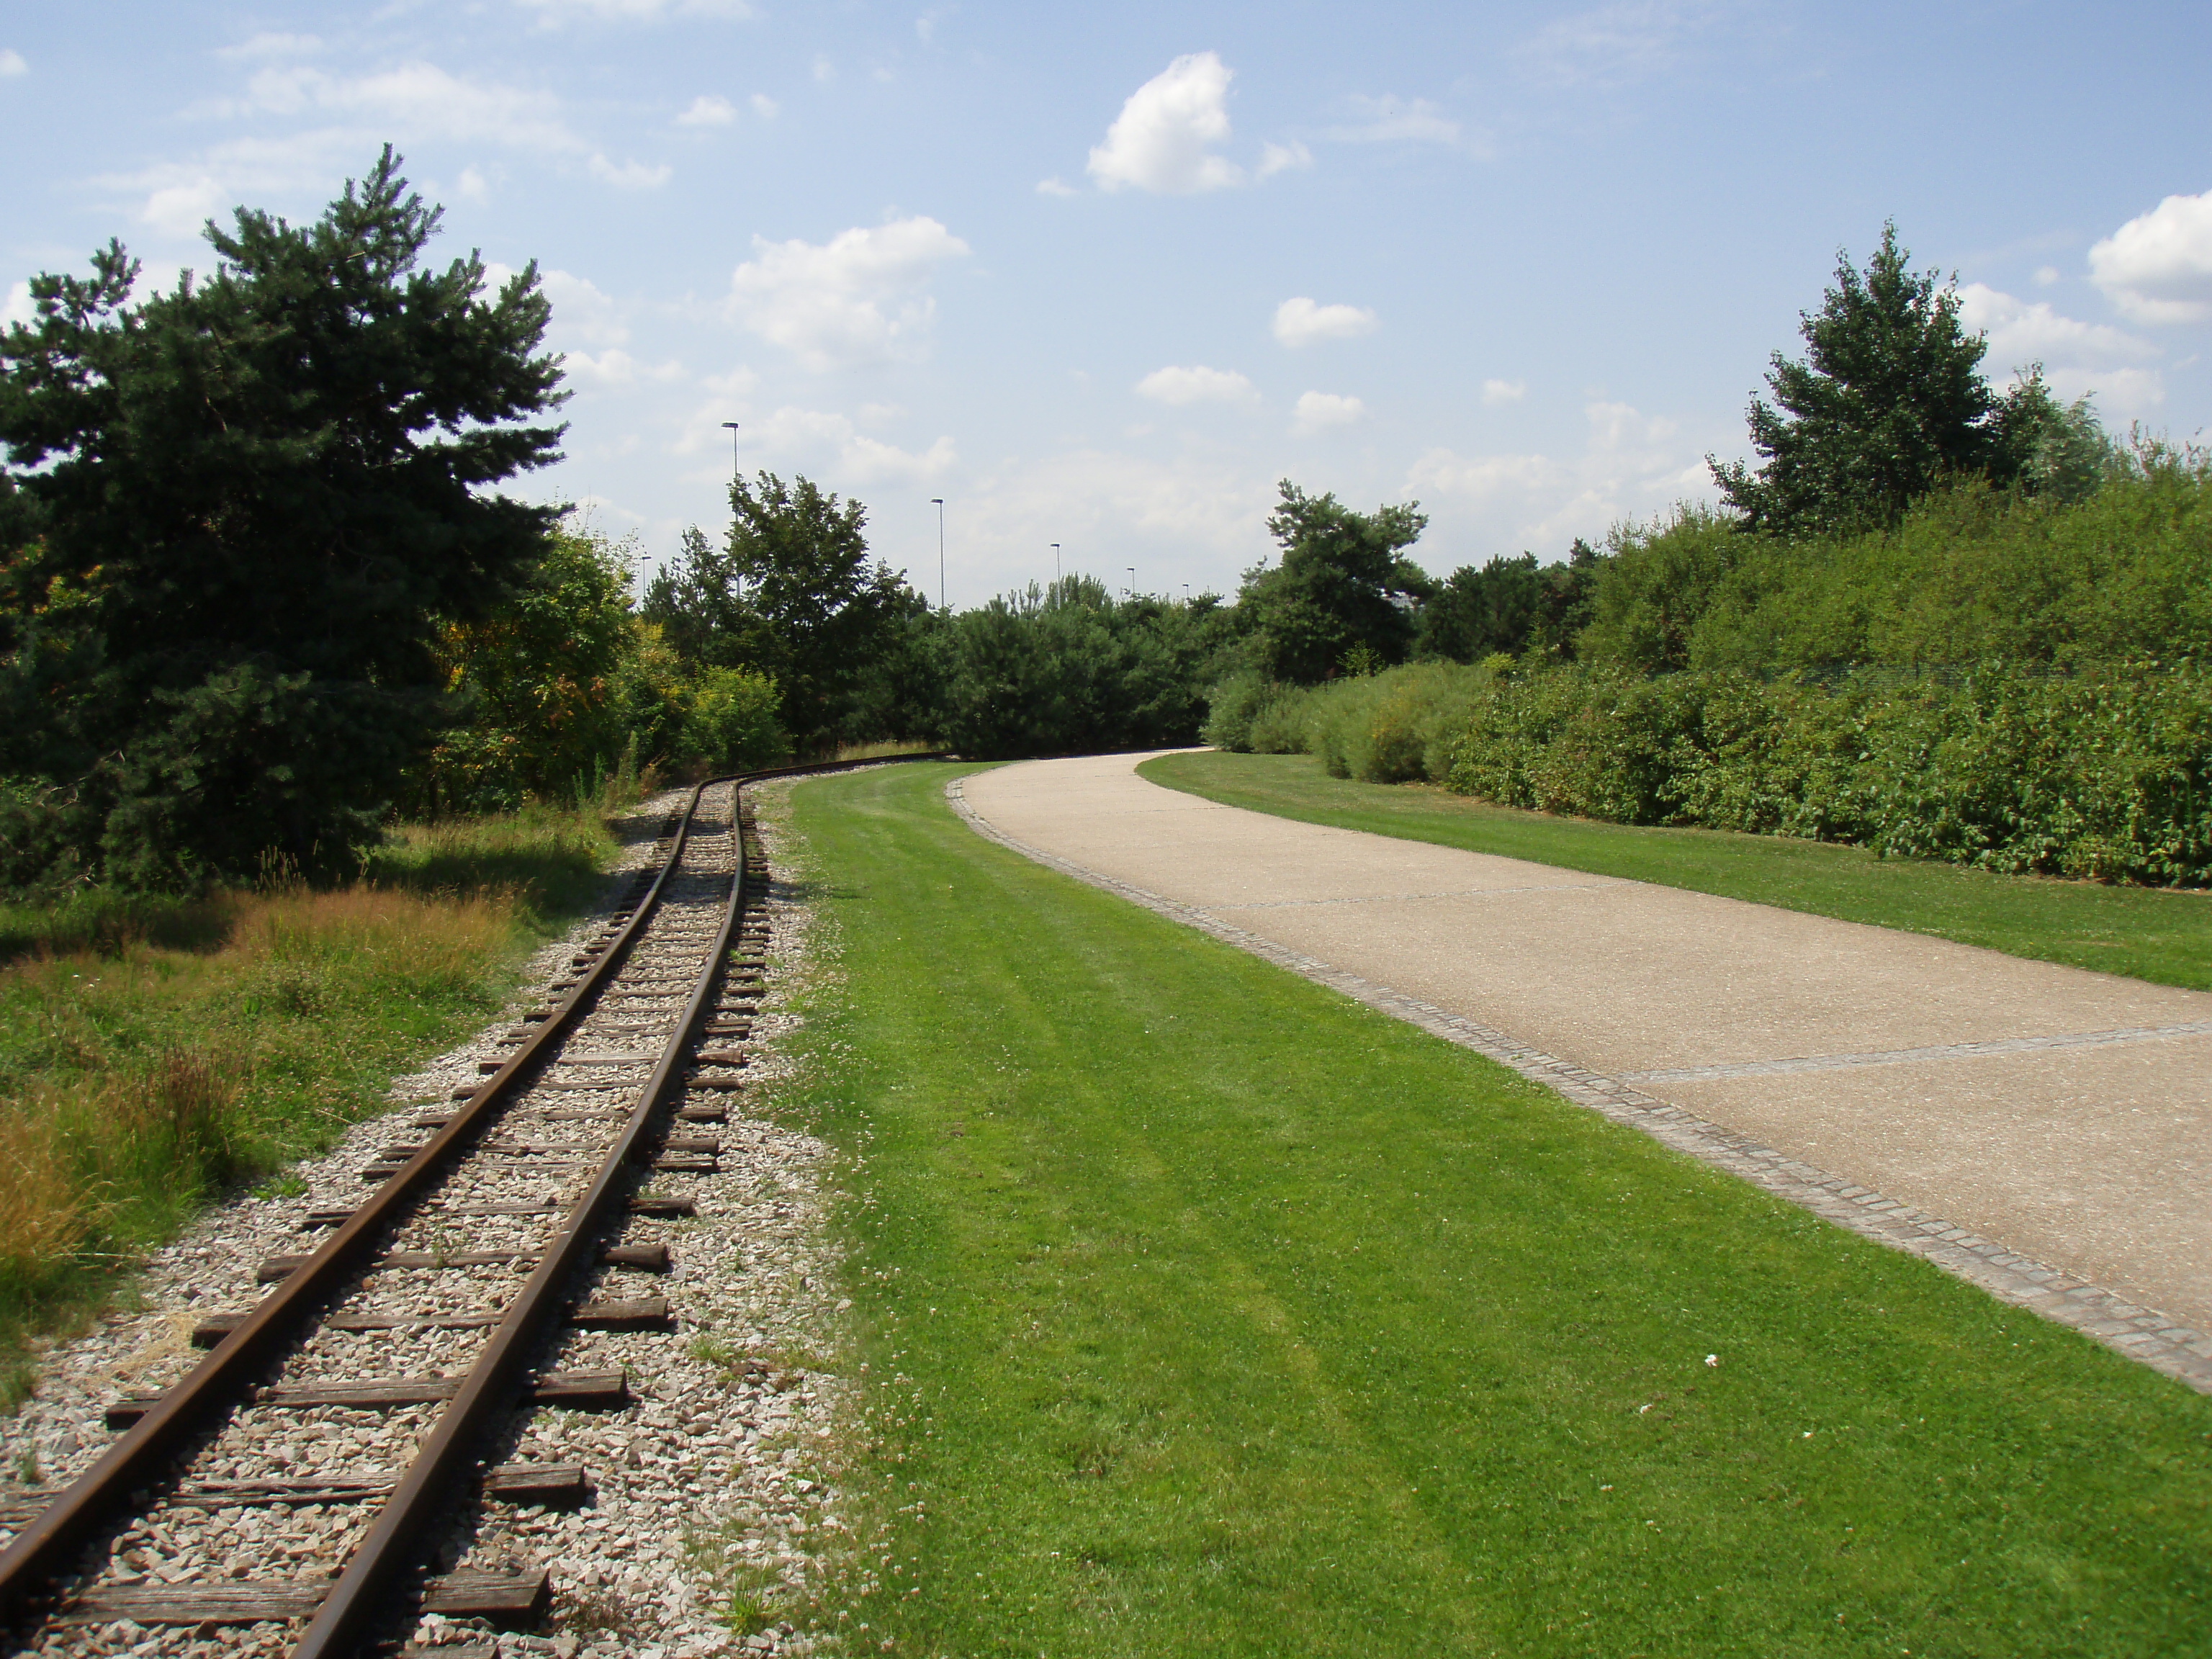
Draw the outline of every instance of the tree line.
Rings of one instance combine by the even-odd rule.
[[[2080,502],[2124,467],[2085,404],[2060,407],[2035,374],[1995,394],[1948,286],[1912,272],[1891,228],[1865,273],[1844,260],[1798,362],[1778,356],[1750,423],[1759,467],[1713,465],[1723,503],[1573,545],[1550,565],[1528,552],[1433,578],[1409,556],[1427,523],[1415,502],[1359,510],[1285,480],[1267,526],[1278,553],[1247,572],[1234,599],[1119,596],[1079,575],[945,612],[869,550],[864,505],[766,471],[732,482],[726,527],[696,530],[633,604],[630,547],[497,487],[559,457],[560,360],[542,349],[550,310],[532,265],[493,292],[476,254],[434,266],[423,258],[441,216],[409,189],[392,150],[311,225],[240,209],[230,229],[209,225],[215,270],[141,297],[137,264],[112,242],[83,276],[42,275],[31,284],[34,315],[0,341],[0,889],[40,891],[89,880],[170,888],[247,875],[274,855],[307,870],[339,870],[394,812],[434,816],[600,792],[610,780],[757,765],[880,740],[919,740],[988,757],[1194,742],[1208,720],[1271,695],[1412,662],[1571,661],[1595,653],[1651,671],[1766,649],[1845,561],[1808,548],[1895,547],[1926,501]],[[1853,649],[1888,649],[1865,629],[1828,629]]]

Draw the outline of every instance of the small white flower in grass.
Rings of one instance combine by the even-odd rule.
[[[1705,1363],[1708,1367],[1717,1367],[1720,1362],[1718,1356],[1715,1354],[1709,1354],[1705,1357]]]

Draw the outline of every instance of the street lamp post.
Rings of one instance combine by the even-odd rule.
[[[736,422],[726,422],[721,423],[722,427],[732,432],[733,487],[741,477],[741,466],[739,458],[739,423]]]
[[[1061,544],[1055,543],[1050,544],[1055,556],[1054,586],[1056,589],[1061,579]]]
[[[939,507],[940,554],[940,611],[946,609],[945,592],[945,498],[932,498],[932,503]]]
[[[1127,568],[1129,581],[1127,591],[1127,595],[1133,602],[1134,595],[1134,567]]]

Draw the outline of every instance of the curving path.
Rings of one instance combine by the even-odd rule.
[[[2212,996],[2027,960],[1932,939],[1662,887],[1261,815],[1163,788],[1134,775],[1144,754],[1025,763],[968,777],[957,787],[971,821],[1017,847],[1490,1053],[1589,1103],[1856,1227],[1905,1246],[2212,1390]]]

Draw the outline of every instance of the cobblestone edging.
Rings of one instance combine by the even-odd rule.
[[[945,791],[951,807],[976,833],[1027,858],[1196,929],[1448,1041],[1484,1054],[1585,1107],[1867,1237],[1923,1258],[2006,1302],[2075,1329],[2203,1393],[2212,1394],[2212,1337],[2100,1286],[1811,1165],[1636,1090],[1623,1080],[1580,1068],[1505,1035],[1224,922],[1208,913],[1080,866],[1001,833],[968,804],[957,778]]]

